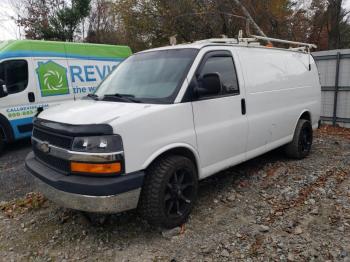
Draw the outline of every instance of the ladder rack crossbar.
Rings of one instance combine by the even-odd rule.
[[[236,38],[212,38],[210,39],[206,39],[197,41],[194,43],[221,43],[234,44],[238,44],[238,42]]]
[[[253,38],[260,40],[262,40],[270,42],[274,42],[287,44],[301,46],[305,46],[309,48],[316,48],[318,47],[314,44],[305,43],[301,42],[298,42],[286,40],[273,38],[261,36],[252,35]]]

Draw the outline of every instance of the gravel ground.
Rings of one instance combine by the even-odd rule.
[[[200,183],[200,197],[189,221],[184,227],[166,231],[151,227],[134,212],[129,212],[109,217],[96,217],[102,225],[93,225],[81,213],[61,208],[48,201],[44,201],[40,195],[30,194],[26,198],[2,203],[3,212],[0,211],[0,260],[9,261],[87,261],[253,261],[350,261],[350,130],[327,128],[322,129],[317,133],[311,155],[301,162],[288,159],[278,150],[225,171]],[[10,155],[23,155],[28,148],[24,147],[13,151],[1,158],[0,168],[2,184],[11,186],[16,180],[22,188],[20,192],[25,193],[29,188],[24,189],[24,174],[19,174],[23,168],[23,164],[19,157],[12,159]],[[11,190],[6,191],[1,187],[1,197],[7,196]],[[20,180],[11,179],[12,175],[19,175]],[[9,161],[3,164],[4,159]]]
[[[6,201],[19,197],[23,197],[27,193],[33,190],[32,181],[31,177],[27,175],[24,165],[24,160],[26,156],[31,150],[30,141],[29,139],[19,141],[6,147],[4,152],[0,156],[0,197],[0,202],[5,200]]]

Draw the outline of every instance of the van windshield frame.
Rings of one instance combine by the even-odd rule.
[[[94,93],[96,100],[123,102],[132,102],[156,104],[172,104],[175,100],[200,49],[190,48],[179,48],[175,49],[158,50],[139,53],[131,56],[119,64],[107,78],[101,82]]]

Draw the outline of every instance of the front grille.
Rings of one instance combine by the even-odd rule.
[[[36,158],[40,160],[49,166],[55,169],[60,172],[67,174],[70,173],[70,162],[66,160],[55,157],[44,153],[39,150],[34,146],[33,149],[34,153]]]
[[[33,132],[33,137],[39,139],[39,140],[47,142],[51,145],[53,145],[61,148],[70,150],[72,145],[73,139],[73,137],[71,137],[59,134],[54,133],[41,129],[34,127]]]

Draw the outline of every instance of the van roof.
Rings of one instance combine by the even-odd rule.
[[[116,60],[124,59],[132,54],[130,47],[126,46],[116,45],[94,44],[52,41],[30,40],[11,40],[9,41],[0,42],[0,59],[12,57],[62,57],[77,58],[99,60],[97,59],[107,60],[105,59]]]

